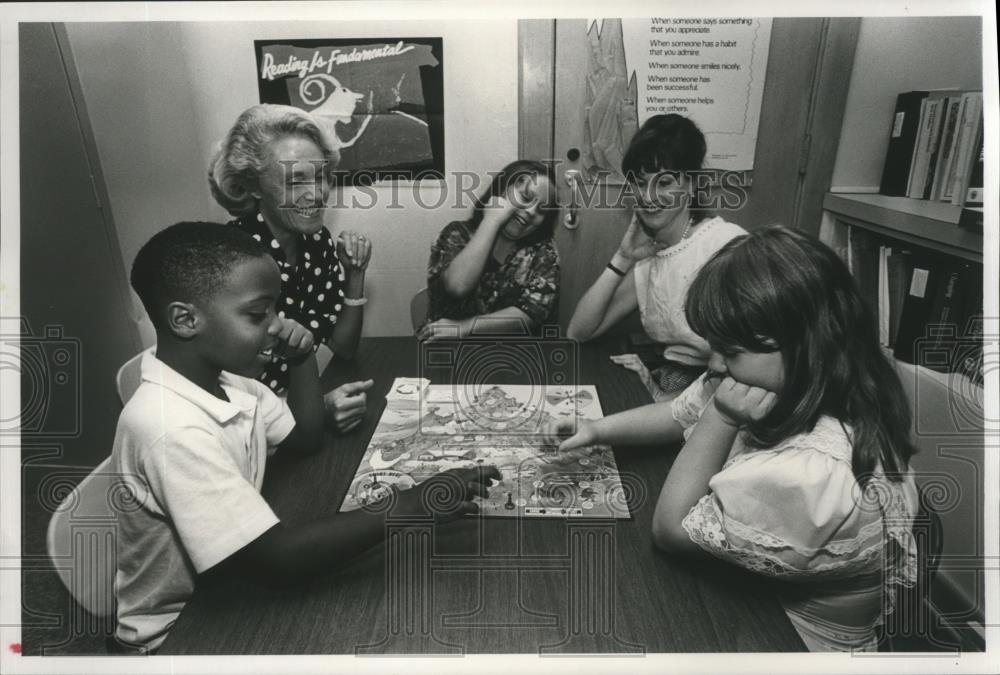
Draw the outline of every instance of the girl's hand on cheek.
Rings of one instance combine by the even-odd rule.
[[[761,388],[748,385],[738,382],[730,377],[725,377],[718,385],[715,392],[714,401],[715,408],[722,420],[731,426],[738,427],[762,419],[769,413],[775,402],[776,398],[775,393]]]
[[[494,195],[487,204],[483,207],[483,223],[493,225],[498,227],[504,224],[513,214],[516,210],[516,206],[509,200],[505,197]]]

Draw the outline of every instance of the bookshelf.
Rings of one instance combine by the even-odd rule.
[[[835,248],[846,239],[845,227],[857,227],[896,241],[982,264],[983,237],[981,233],[959,228],[957,224],[961,213],[961,207],[941,202],[873,194],[826,193],[823,204],[823,219],[821,225],[821,239]]]
[[[942,372],[964,372],[981,382],[982,366],[982,233],[958,227],[962,208],[948,203],[867,193],[830,193],[824,197],[820,239],[832,248],[847,262],[865,300],[878,316],[880,340],[885,347],[892,349],[897,359],[926,366]],[[942,357],[955,345],[972,350],[960,359]]]

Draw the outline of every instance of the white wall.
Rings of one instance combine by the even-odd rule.
[[[440,21],[216,23],[72,23],[66,25],[92,123],[125,264],[128,269],[138,249],[154,232],[181,219],[227,220],[227,214],[210,199],[205,178],[210,151],[243,109],[258,102],[254,39],[408,36],[442,38],[445,100],[445,171],[473,171],[483,175],[517,158],[517,25],[515,20],[484,21]],[[365,335],[410,334],[409,300],[424,284],[430,244],[446,222],[467,215],[467,208],[455,208],[456,186],[451,178],[444,184],[397,185],[399,208],[389,209],[392,186],[380,187],[378,204],[372,209],[328,209],[326,223],[333,232],[349,228],[365,233],[374,243],[374,255],[369,269]],[[440,208],[422,208],[420,204],[437,204],[446,188],[448,199]],[[350,204],[353,191],[346,190],[339,203]]]
[[[914,90],[943,88],[982,89],[982,26],[980,17],[884,18],[862,18],[832,183],[834,190],[849,191],[853,188],[878,189],[888,140],[890,124],[898,93]]]

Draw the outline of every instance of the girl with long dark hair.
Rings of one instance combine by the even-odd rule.
[[[873,650],[888,586],[915,583],[916,553],[911,531],[918,501],[911,471],[910,414],[899,378],[879,345],[875,315],[863,301],[845,264],[825,244],[795,231],[775,225],[732,240],[704,265],[688,291],[685,308],[689,324],[712,347],[707,372],[670,403],[655,403],[594,422],[580,421],[574,435],[561,444],[562,451],[596,443],[622,444],[684,441],[659,495],[653,519],[653,542],[672,552],[709,553],[756,572],[790,582],[779,587],[779,597],[793,625],[811,650]],[[573,433],[573,424],[562,423],[549,433]]]

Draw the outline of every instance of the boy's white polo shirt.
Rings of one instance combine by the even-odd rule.
[[[120,513],[117,536],[118,566],[115,586],[119,639],[157,649],[194,589],[196,575],[224,560],[280,521],[260,495],[266,459],[293,429],[296,421],[286,403],[261,383],[223,371],[219,380],[230,402],[213,396],[156,358],[151,348],[141,360],[142,383],[124,408],[118,423],[111,464],[134,490],[138,505]]]

